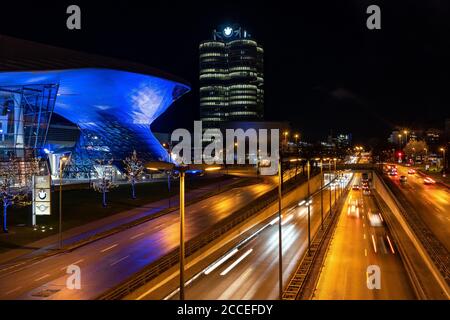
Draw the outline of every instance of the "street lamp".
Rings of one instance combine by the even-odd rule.
[[[446,157],[445,148],[441,147],[443,148],[440,148],[440,150],[443,154],[443,165],[442,176],[445,177],[446,177],[446,172],[445,174],[446,168]]]
[[[283,133],[285,142],[287,145],[287,138],[289,134],[289,132],[288,131],[284,131]]]
[[[331,158],[328,159],[329,163],[329,192],[330,190],[329,194],[330,210],[330,216],[332,213],[332,195],[331,180],[332,182],[331,176],[332,178],[331,171]]]
[[[324,184],[323,177],[323,161],[321,157],[320,159],[320,187],[321,205],[321,229],[323,229],[323,188]]]
[[[64,156],[60,158],[59,163],[59,212],[59,247],[61,250],[62,246],[62,194],[63,174],[63,163],[64,165],[67,160],[68,162],[68,157]]]
[[[405,130],[403,132],[405,135],[405,146],[408,142],[408,132],[409,131]]]
[[[282,300],[283,289],[282,266],[282,213],[281,215],[282,209],[282,202],[281,204],[282,196],[282,182],[281,157],[279,157],[278,166],[278,222],[279,228],[278,232],[279,236],[278,242],[279,256],[279,299]]]
[[[180,251],[180,300],[184,300],[185,296],[184,290],[185,288],[184,274],[185,270],[185,202],[185,175],[186,171],[193,170],[197,170],[212,171],[219,170],[223,167],[216,165],[205,165],[201,164],[197,165],[196,164],[184,165],[177,165],[173,163],[159,161],[155,162],[150,162],[145,165],[146,168],[150,170],[177,171],[179,172],[180,184]]]
[[[337,184],[338,186],[337,181],[337,168],[336,164],[337,158],[333,158],[334,164],[334,176],[336,181],[335,184],[335,193],[334,191],[335,197],[335,205],[336,207],[337,197]]]
[[[307,196],[308,222],[308,255],[310,255],[310,244],[311,240],[310,233],[310,207],[311,201],[310,196],[311,198],[310,191],[310,162],[308,159],[307,164]]]

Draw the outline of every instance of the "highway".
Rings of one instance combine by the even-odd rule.
[[[230,250],[201,272],[194,276],[195,280],[189,281],[185,291],[186,299],[198,300],[203,299],[235,300],[278,299],[278,220],[275,215],[260,226],[265,228],[255,236],[250,235],[251,240]],[[299,261],[307,249],[307,206],[300,204],[288,209],[283,213],[282,224],[283,246],[283,280],[285,285],[297,266]],[[320,195],[318,192],[313,198],[311,206],[311,232],[313,235],[320,226]],[[329,188],[324,193],[324,207],[325,217],[329,209]],[[179,299],[178,291],[173,291],[173,287],[166,292],[166,298]],[[138,299],[158,299],[149,289],[150,294],[142,294]],[[332,202],[334,203],[334,190],[332,190]]]
[[[450,190],[438,184],[425,185],[424,182],[423,177],[418,174],[407,174],[408,168],[401,166],[397,166],[398,170],[398,176],[390,176],[391,179],[404,195],[428,227],[446,248],[450,251]],[[405,183],[401,183],[399,179],[401,175],[407,176],[409,180]]]
[[[383,217],[372,195],[363,195],[361,190],[351,190],[342,209],[324,264],[313,298],[320,300],[342,300],[415,299],[414,292],[410,286],[408,277],[395,243],[384,222]],[[370,264],[380,266],[381,284],[381,289],[367,289],[367,268]],[[356,174],[354,183],[359,185],[360,174]]]
[[[88,244],[72,251],[59,254],[28,264],[19,264],[0,270],[0,299],[93,299],[106,290],[116,285],[144,267],[177,247],[179,243],[179,212],[177,210],[163,216]],[[266,193],[275,187],[276,177],[267,177],[258,184],[232,189],[193,204],[186,208],[186,240],[190,239],[205,229],[228,216],[254,199]],[[67,266],[73,264],[78,265],[81,269],[81,290],[71,290],[66,287],[66,281],[69,275],[66,274]]]

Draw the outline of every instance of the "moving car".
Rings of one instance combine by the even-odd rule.
[[[408,172],[408,174],[414,174],[417,172],[413,169],[409,169]]]
[[[407,182],[407,177],[403,175],[401,176],[400,177],[400,182],[405,183]]]
[[[397,176],[398,175],[397,171],[393,169],[393,171],[392,169],[389,173],[390,176]]]
[[[356,185],[353,185],[352,189],[355,190],[360,190],[360,189],[359,185],[355,184]]]
[[[433,184],[435,183],[435,179],[434,181],[433,179],[429,177],[425,177],[424,180],[424,184]]]

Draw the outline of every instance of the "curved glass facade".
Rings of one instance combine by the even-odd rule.
[[[264,115],[264,94],[263,49],[244,29],[227,27],[220,32],[214,31],[212,40],[203,41],[199,46],[200,80],[200,116],[205,128],[211,128],[218,127],[222,121],[248,121],[261,120]]]
[[[72,160],[80,165],[88,165],[96,159],[110,158],[121,160],[128,156],[132,150],[136,150],[140,158],[146,160],[162,160],[167,158],[167,153],[150,131],[150,124],[159,116],[177,99],[191,89],[187,85],[155,76],[109,69],[91,68],[78,69],[24,72],[0,72],[0,87],[23,86],[54,85],[57,89],[55,100],[52,107],[54,113],[58,114],[77,125],[81,132],[80,138],[72,152]],[[49,151],[57,151],[58,146],[52,146],[47,144],[44,137],[40,145],[35,147]]]

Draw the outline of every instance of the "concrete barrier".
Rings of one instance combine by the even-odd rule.
[[[373,187],[375,190],[375,196],[378,203],[382,209],[391,233],[395,239],[412,285],[419,299],[446,300],[450,299],[450,290],[445,280],[439,271],[425,248],[405,218],[405,211],[401,204],[392,193],[382,179],[378,174],[373,174]]]

